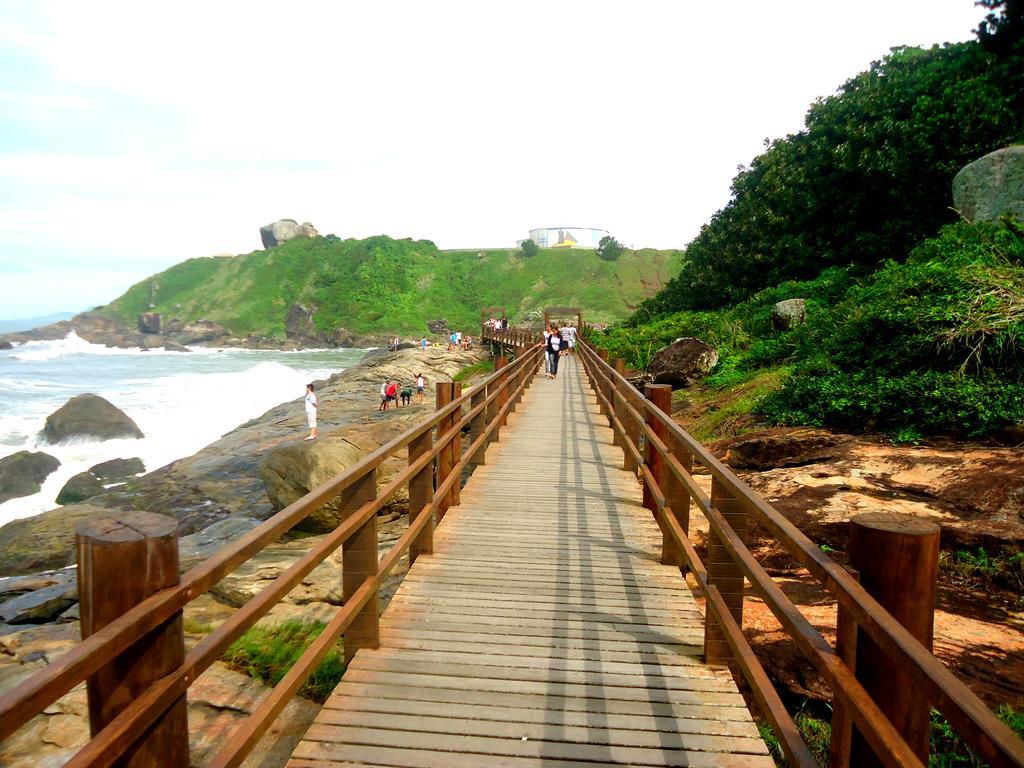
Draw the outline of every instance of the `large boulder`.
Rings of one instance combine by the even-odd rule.
[[[159,313],[145,312],[138,315],[138,329],[140,333],[147,334],[161,334],[161,316]]]
[[[89,472],[101,481],[108,483],[120,482],[145,472],[145,467],[141,458],[135,457],[130,459],[118,458],[102,462],[90,468]]]
[[[105,399],[92,393],[86,393],[72,398],[46,419],[42,435],[47,442],[54,444],[77,438],[92,438],[103,440],[118,438],[144,438],[143,434],[134,421],[122,411]]]
[[[650,363],[648,370],[655,384],[669,384],[675,388],[686,387],[694,380],[707,375],[715,366],[720,358],[716,349],[703,341],[693,337],[682,337],[657,352]]]
[[[43,481],[60,466],[60,461],[47,453],[21,451],[0,459],[0,503],[16,498],[32,495],[39,492]]]
[[[1012,214],[1024,219],[1024,144],[996,150],[967,165],[956,174],[952,186],[954,206],[969,222],[995,220],[1006,214]]]
[[[0,339],[0,350],[9,350],[13,348],[13,344],[9,341]]]
[[[103,493],[104,487],[100,480],[88,471],[73,475],[62,488],[56,498],[56,503],[62,505],[76,503]]]
[[[67,566],[74,562],[74,530],[78,522],[100,515],[109,515],[111,510],[86,503],[81,503],[55,509],[41,514],[14,520],[0,527],[0,576],[18,575]]]
[[[819,430],[785,430],[775,434],[769,433],[743,439],[729,446],[725,460],[732,468],[743,469],[764,470],[784,467],[801,466],[833,459],[851,441],[847,436]]]
[[[772,326],[777,330],[787,331],[806,322],[806,299],[796,298],[777,302],[772,308],[770,315]]]
[[[443,319],[438,319],[434,320],[427,321],[427,327],[430,332],[434,334],[450,334],[450,329],[447,320]]]
[[[268,499],[276,510],[282,509],[360,460],[366,453],[348,440],[321,439],[316,441],[301,441],[279,445],[266,453],[259,467],[259,475],[266,487]],[[339,510],[340,499],[336,498],[325,504],[297,525],[296,529],[319,533],[332,531],[342,520]]]
[[[281,219],[270,224],[260,227],[260,235],[264,248],[269,249],[289,240],[304,237],[318,237],[319,233],[309,221],[300,225],[294,219]]]

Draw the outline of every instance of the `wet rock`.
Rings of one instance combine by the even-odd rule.
[[[733,468],[765,470],[779,467],[798,466],[833,458],[838,455],[836,448],[849,442],[851,438],[821,430],[785,431],[779,434],[768,434],[732,443],[724,460]]]
[[[190,353],[192,350],[182,344],[173,341],[165,340],[161,346],[167,351],[185,353]]]
[[[967,165],[955,175],[952,186],[954,207],[969,221],[995,220],[1008,213],[1024,219],[1024,144],[996,150]]]
[[[772,326],[777,330],[785,331],[790,330],[806,322],[806,300],[801,298],[795,298],[778,302],[773,306],[770,315]]]
[[[110,509],[87,503],[64,506],[35,516],[14,520],[0,527],[0,575],[6,576],[27,574],[48,569],[64,567],[73,563],[74,549],[74,528],[78,521],[99,515],[109,514]]]
[[[281,219],[270,224],[260,227],[260,235],[264,248],[268,249],[293,239],[303,237],[318,237],[319,233],[309,221],[300,225],[294,219]]]
[[[348,441],[323,438],[317,440],[282,445],[268,452],[259,466],[260,476],[266,486],[268,497],[275,509],[282,509],[362,459],[365,453]],[[298,524],[296,529],[313,532],[326,532],[334,529],[342,520],[339,510],[340,498],[333,498]]]
[[[122,411],[105,399],[95,394],[86,393],[74,397],[47,418],[42,435],[47,442],[55,444],[76,438],[94,438],[102,440],[117,438],[144,438],[143,434],[134,421]]]
[[[32,495],[39,492],[43,481],[60,466],[59,460],[48,454],[41,452],[21,451],[0,459],[0,503],[16,498]]]
[[[159,313],[145,312],[138,315],[138,329],[140,333],[149,334],[161,334],[161,316]]]
[[[0,350],[9,350],[13,348],[13,344],[9,341],[0,339]]]
[[[682,337],[657,352],[649,365],[648,370],[655,384],[668,384],[675,388],[687,387],[692,381],[707,375],[719,361],[719,354],[715,348],[699,339],[692,337]]]
[[[141,458],[135,457],[127,459],[121,458],[108,460],[93,466],[88,471],[102,482],[109,483],[123,481],[145,472],[145,467]]]
[[[179,538],[179,556],[182,570],[187,570],[199,562],[207,558],[225,546],[233,542],[260,524],[261,520],[246,516],[232,516],[209,526],[198,532]]]
[[[77,602],[77,588],[75,584],[60,583],[37,590],[0,602],[0,621],[9,624],[40,623],[54,619]]]
[[[87,471],[75,475],[69,479],[58,494],[56,500],[57,504],[63,505],[81,502],[104,492],[104,487],[100,480]]]

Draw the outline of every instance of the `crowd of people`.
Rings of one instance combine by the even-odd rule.
[[[423,403],[427,381],[421,371],[412,382],[405,382],[389,377],[382,382],[379,392],[380,396],[379,411],[386,411],[392,403],[397,407]],[[574,353],[577,329],[572,326],[559,327],[555,324],[549,324],[544,331],[545,363],[545,375],[552,379],[557,378],[559,358],[563,355],[570,355]],[[309,431],[306,440],[315,440],[317,436],[317,423],[318,403],[314,385],[310,383],[306,385],[304,405]],[[458,331],[451,331],[447,338],[448,350],[471,349],[473,345],[473,338]],[[499,318],[493,316],[483,323],[488,328],[495,330],[508,330],[509,324],[507,316]],[[420,340],[420,349],[424,353],[428,347],[442,346],[424,336]],[[389,340],[389,349],[397,350],[402,342],[400,337],[394,337]]]

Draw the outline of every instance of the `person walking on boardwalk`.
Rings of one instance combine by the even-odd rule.
[[[555,379],[557,375],[559,357],[564,346],[564,343],[557,327],[553,326],[547,340],[547,352],[550,359],[550,372],[547,374],[549,378]]]
[[[545,328],[543,335],[545,351],[544,356],[544,368],[546,376],[550,376],[550,357],[548,351],[548,342],[551,335],[551,327],[549,323]]]
[[[305,412],[310,433],[304,440],[315,440],[317,436],[317,399],[314,390],[314,385],[310,383],[306,385],[305,404]]]

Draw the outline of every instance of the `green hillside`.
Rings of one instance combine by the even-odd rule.
[[[542,249],[535,257],[523,258],[517,250],[441,251],[430,241],[396,240],[385,236],[344,240],[331,236],[293,240],[274,248],[238,256],[191,259],[138,283],[98,313],[116,316],[133,325],[139,312],[155,311],[183,321],[212,320],[238,335],[284,338],[286,313],[294,303],[316,308],[314,322],[322,332],[342,327],[353,333],[424,333],[427,321],[443,317],[453,324],[471,328],[478,323],[482,305],[506,306],[512,322],[548,305],[577,305],[584,308],[588,321],[603,322],[624,318],[643,300],[652,297],[681,266],[680,251],[627,250],[617,262],[602,261],[593,251]]]

